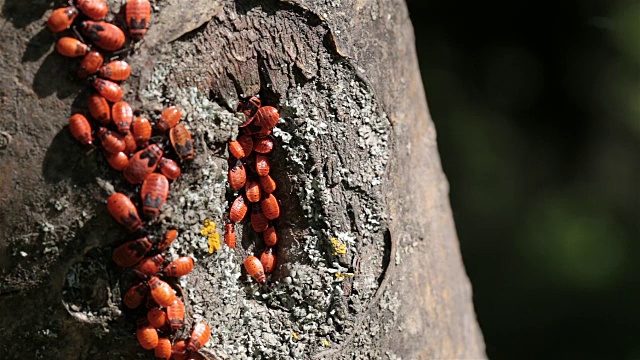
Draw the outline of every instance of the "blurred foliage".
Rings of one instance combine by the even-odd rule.
[[[544,4],[537,2],[476,2],[460,3],[441,0],[408,0],[416,36],[417,50],[431,114],[436,125],[443,166],[451,185],[451,200],[466,268],[473,285],[475,306],[491,359],[539,359],[543,358],[620,359],[640,358],[640,306],[639,264],[640,238],[640,3],[636,0],[589,1],[567,0]]]

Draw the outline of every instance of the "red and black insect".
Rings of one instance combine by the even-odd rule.
[[[109,9],[107,3],[103,0],[77,0],[76,5],[85,15],[94,20],[100,20],[106,17],[108,13]]]
[[[182,161],[186,160],[193,159],[195,154],[194,153],[193,141],[190,132],[181,124],[179,123],[170,129],[170,139],[173,147]]]
[[[275,182],[271,177],[270,175],[265,175],[267,176],[260,176],[259,179],[260,184],[263,191],[265,193],[269,194],[275,191],[276,187],[276,183]]]
[[[260,258],[260,261],[263,266],[265,273],[271,273],[275,269],[276,263],[276,257],[273,253],[273,248],[271,247],[267,247],[262,254]]]
[[[137,322],[137,326],[136,335],[139,343],[144,349],[149,350],[154,349],[158,344],[159,339],[157,331],[153,326],[151,326],[146,318],[140,318]]]
[[[57,33],[65,30],[69,28],[75,19],[78,15],[78,11],[76,7],[72,6],[61,8],[54,10],[52,14],[49,17],[47,23],[48,28],[53,32]]]
[[[155,275],[160,271],[165,260],[164,256],[161,254],[157,254],[147,258],[142,261],[136,266],[135,271],[138,276],[142,278],[147,278]]]
[[[119,152],[115,154],[110,153],[105,150],[104,155],[107,161],[112,168],[117,171],[122,171],[128,166],[129,160],[128,156],[123,152]]]
[[[156,173],[150,173],[145,179],[142,184],[141,193],[143,210],[144,216],[153,217],[158,215],[162,206],[166,201],[169,190],[169,184],[167,179],[164,175]]]
[[[167,276],[176,277],[180,277],[186,275],[192,271],[194,267],[194,260],[190,257],[186,256],[184,257],[180,257],[172,262],[164,268],[163,273]]]
[[[94,74],[99,71],[100,68],[103,64],[104,60],[104,56],[100,52],[93,50],[88,53],[83,59],[78,70],[77,74],[81,79],[85,79],[90,75]]]
[[[112,108],[113,123],[117,126],[119,133],[125,134],[129,133],[132,121],[133,121],[133,110],[128,103],[123,101],[119,101],[114,104]]]
[[[89,47],[77,39],[70,37],[61,37],[56,44],[56,50],[62,55],[68,57],[76,57],[85,56],[89,51]]]
[[[167,307],[167,315],[169,324],[172,329],[176,330],[182,327],[184,323],[185,313],[185,306],[183,302],[178,297],[171,305]]]
[[[177,125],[180,120],[182,115],[180,109],[175,106],[171,106],[163,111],[161,115],[160,120],[157,122],[156,127],[159,131],[164,132],[172,128]]]
[[[178,164],[174,161],[170,159],[163,157],[160,161],[158,165],[158,169],[160,170],[162,174],[166,176],[168,179],[173,180],[177,179],[181,174],[181,170]]]
[[[243,195],[239,195],[234,201],[231,206],[229,215],[229,219],[234,222],[240,222],[245,216],[248,210],[248,207],[246,203]]]
[[[140,306],[147,295],[149,290],[146,284],[140,283],[130,288],[125,294],[123,301],[126,307],[130,309],[134,309]]]
[[[279,217],[280,213],[279,205],[277,199],[272,195],[274,194],[270,194],[264,198],[261,202],[261,207],[265,217],[270,220],[273,220]]]
[[[131,126],[131,130],[137,143],[140,148],[147,145],[151,137],[152,133],[152,127],[148,119],[142,117],[138,117],[133,120]]]
[[[129,28],[129,32],[132,38],[136,40],[142,39],[146,33],[148,28],[151,14],[151,6],[149,0],[128,0],[126,4],[126,21]]]
[[[106,99],[102,96],[98,94],[93,94],[88,98],[87,102],[89,110],[93,118],[94,118],[98,121],[100,125],[105,125],[109,123],[111,119],[111,111],[108,103]]]
[[[120,60],[115,60],[99,68],[98,75],[104,78],[115,81],[121,81],[126,80],[130,76],[131,70],[130,65],[126,61]]]
[[[156,144],[152,144],[146,148],[135,153],[130,159],[129,164],[123,173],[124,176],[127,181],[132,184],[138,184],[144,181],[145,178],[154,171],[157,166],[159,161],[163,154],[163,152]]]
[[[93,141],[91,127],[86,117],[80,114],[75,114],[70,117],[69,122],[69,128],[71,133],[74,138],[84,145],[91,145]]]
[[[252,204],[251,223],[252,227],[254,231],[259,233],[264,231],[269,227],[268,221],[263,211],[260,203]]]
[[[165,326],[167,322],[167,315],[165,311],[161,309],[157,308],[151,308],[147,313],[147,319],[150,325],[154,328],[159,329]]]
[[[108,51],[114,51],[122,48],[125,42],[126,38],[123,31],[115,25],[105,22],[88,21],[83,21],[81,25],[83,34],[89,38],[96,46]]]
[[[169,284],[165,282],[154,276],[148,280],[148,284],[150,288],[150,292],[153,299],[157,304],[163,307],[167,307],[173,304],[177,297],[176,296],[174,291]]]
[[[125,150],[125,144],[124,140],[122,136],[103,127],[98,128],[98,136],[104,149],[108,152],[112,154],[116,154]]]
[[[231,248],[235,248],[236,244],[236,235],[234,225],[233,223],[227,223],[225,226],[225,232],[224,237],[226,245],[230,247]]]
[[[107,199],[107,207],[111,215],[130,232],[134,232],[142,228],[142,222],[135,207],[129,198],[125,195],[121,193],[114,193]]]
[[[244,266],[248,274],[254,278],[257,282],[262,284],[266,283],[266,276],[264,271],[264,267],[258,258],[254,256],[250,256],[245,259]]]
[[[237,160],[235,164],[229,169],[228,176],[228,180],[230,185],[232,189],[236,190],[240,190],[245,184],[247,179],[246,172],[244,165],[241,160]]]
[[[177,237],[178,233],[178,231],[174,229],[171,229],[164,234],[163,238],[156,246],[156,248],[160,251],[162,251],[168,248],[173,242]]]
[[[190,339],[187,348],[187,350],[194,352],[201,348],[209,341],[211,334],[211,330],[207,323],[202,322],[195,325],[191,333]]]
[[[146,236],[138,239],[126,242],[115,249],[112,254],[113,261],[120,267],[130,267],[140,262],[151,249],[153,245]]]
[[[167,338],[160,338],[157,345],[154,349],[154,356],[159,359],[162,360],[169,360],[171,357],[172,352],[172,348],[170,340]]]
[[[123,95],[123,92],[120,86],[112,81],[106,80],[100,78],[96,78],[93,83],[94,87],[98,92],[101,95],[107,100],[111,102],[119,102]]]

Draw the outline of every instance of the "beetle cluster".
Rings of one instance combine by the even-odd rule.
[[[78,39],[82,36],[76,32],[77,37],[61,37],[56,44],[57,51],[64,56],[83,57],[77,73],[82,80],[93,76],[92,83],[97,92],[88,97],[89,118],[78,112],[69,118],[69,128],[72,136],[82,144],[94,146],[94,131],[89,119],[96,124],[95,136],[99,141],[106,160],[112,168],[123,173],[124,179],[135,186],[142,184],[140,188],[142,214],[148,218],[156,217],[167,199],[170,180],[176,180],[181,174],[181,167],[164,152],[164,142],[151,143],[154,128],[157,134],[153,139],[169,139],[178,161],[186,161],[194,158],[193,140],[189,132],[180,122],[182,114],[179,108],[172,106],[164,110],[154,125],[145,117],[135,117],[132,107],[122,99],[124,93],[117,82],[125,80],[131,75],[130,65],[120,58],[105,64],[103,52],[90,49],[94,46],[113,55],[124,46],[127,37],[118,26],[102,21],[110,11],[104,0],[77,0],[75,4],[55,10],[48,19],[48,28],[57,34],[71,28],[78,17],[92,19],[80,21],[81,32],[94,44],[89,45]],[[157,358],[164,359],[185,359],[203,347],[211,337],[211,330],[205,322],[195,324],[187,341],[181,340],[171,343],[170,337],[176,338],[176,331],[182,328],[185,320],[185,305],[170,283],[182,293],[174,280],[193,271],[194,261],[191,257],[180,257],[165,266],[165,258],[162,254],[178,236],[177,230],[168,230],[160,241],[152,242],[145,236],[124,243],[113,250],[112,259],[117,266],[125,268],[135,266],[134,271],[142,281],[128,290],[123,299],[124,306],[133,310],[146,303],[146,315],[138,318],[136,334],[140,345],[147,350],[153,349]],[[107,199],[107,207],[110,214],[131,233],[146,232],[136,206],[126,194],[115,192]],[[146,32],[151,13],[149,0],[128,0],[125,6],[126,21],[131,39],[140,40]]]
[[[229,150],[230,154],[228,180],[231,188],[240,192],[231,205],[229,215],[229,222],[225,227],[225,243],[231,247],[235,247],[236,238],[234,224],[243,220],[250,210],[250,222],[254,231],[261,233],[266,246],[259,259],[255,256],[249,256],[244,263],[247,273],[260,283],[266,283],[266,274],[270,273],[275,269],[276,259],[274,248],[277,243],[277,236],[275,228],[271,222],[278,218],[280,214],[279,202],[273,194],[276,188],[276,183],[270,175],[271,164],[269,154],[273,151],[274,141],[270,134],[278,122],[280,117],[277,109],[271,106],[261,106],[261,101],[256,95],[244,102],[240,102],[237,113],[245,119],[240,126],[241,134],[237,139],[229,143]]]

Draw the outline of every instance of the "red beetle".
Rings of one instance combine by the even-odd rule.
[[[131,70],[130,65],[126,61],[120,60],[115,60],[101,67],[98,72],[99,76],[110,80],[117,81],[121,81],[125,80],[130,76]]]
[[[255,116],[256,125],[263,127],[266,130],[270,130],[275,127],[279,120],[279,115],[278,111],[273,107],[269,106],[265,106],[258,109],[258,110]]]
[[[78,15],[78,11],[76,7],[72,6],[61,8],[54,10],[48,19],[47,24],[48,28],[53,32],[57,33],[65,30],[70,27],[73,22]]]
[[[159,359],[164,360],[169,360],[171,357],[172,352],[172,348],[170,340],[167,338],[160,338],[157,345],[154,350],[154,356]]]
[[[253,203],[256,202],[260,201],[261,195],[261,190],[259,185],[258,182],[253,181],[249,179],[246,183],[245,188],[245,193],[248,200]]]
[[[79,77],[83,79],[97,72],[104,62],[104,58],[102,54],[97,51],[90,51],[82,60],[79,68],[77,73]]]
[[[137,143],[139,147],[146,146],[152,134],[152,128],[149,120],[143,117],[139,117],[134,119],[131,125],[131,130]]]
[[[156,127],[159,131],[164,132],[176,126],[180,120],[182,116],[180,109],[175,106],[171,106],[163,111],[160,119],[156,125]]]
[[[157,254],[147,258],[140,262],[136,267],[135,271],[138,276],[142,278],[145,278],[156,275],[160,271],[165,260],[164,256],[161,254]]]
[[[69,128],[71,133],[74,138],[84,145],[91,145],[93,141],[91,131],[91,127],[86,117],[80,114],[73,114],[69,120]]]
[[[270,220],[273,220],[279,217],[280,213],[279,205],[277,199],[272,195],[274,194],[270,194],[261,201],[261,206],[265,217]]]
[[[188,130],[180,123],[170,129],[170,138],[172,145],[177,153],[181,160],[188,160],[194,158],[194,150],[192,137]]]
[[[175,343],[172,348],[172,359],[177,360],[186,360],[187,356],[187,344],[185,340],[180,340]]]
[[[171,229],[164,234],[163,238],[156,246],[159,251],[162,251],[169,247],[177,237],[178,233],[178,231],[174,229]]]
[[[108,7],[107,3],[103,0],[77,0],[76,4],[79,9],[86,15],[90,18],[94,20],[100,20],[106,17],[108,13]]]
[[[159,305],[165,308],[173,304],[176,299],[177,298],[173,289],[165,282],[154,276],[149,279],[148,283],[150,288],[151,295],[155,302]]]
[[[136,40],[140,39],[145,35],[148,28],[151,14],[151,6],[149,0],[128,0],[126,4],[126,21],[129,28],[129,32],[132,38]]]
[[[245,202],[244,195],[239,195],[232,204],[230,210],[229,219],[234,222],[240,222],[245,216],[248,210],[248,208]]]
[[[138,239],[126,242],[115,249],[112,254],[113,261],[120,267],[129,267],[134,265],[143,259],[146,254],[150,251],[153,245],[146,236]]]
[[[119,101],[113,105],[112,110],[113,121],[117,127],[119,132],[123,134],[129,133],[132,121],[133,121],[133,111],[131,107],[128,103],[123,101]]]
[[[260,176],[259,179],[260,184],[263,191],[265,193],[269,194],[276,190],[276,184],[274,180],[272,179],[270,175],[265,175],[267,176]]]
[[[268,221],[264,214],[260,204],[256,203],[252,204],[251,223],[252,227],[255,232],[262,232],[266,230],[269,226]]]
[[[163,157],[158,164],[158,168],[168,179],[173,180],[177,179],[181,174],[181,170],[178,164],[174,161],[170,159]]]
[[[187,350],[194,352],[201,348],[209,341],[211,334],[211,330],[207,323],[202,322],[195,325],[191,333],[190,339],[187,348]]]
[[[98,137],[100,140],[102,145],[106,151],[112,154],[116,154],[125,150],[125,144],[124,140],[122,136],[103,127],[98,128]]]
[[[123,91],[119,85],[111,81],[98,78],[96,78],[93,83],[94,88],[107,100],[111,102],[116,102],[120,101],[123,95]]]
[[[257,154],[256,157],[255,161],[256,171],[259,176],[266,176],[269,174],[270,170],[270,162],[269,158],[265,155],[261,154]]]
[[[129,289],[125,294],[123,301],[126,307],[130,309],[136,308],[142,304],[142,302],[148,293],[148,288],[145,284],[141,283],[134,286]]]
[[[167,179],[164,175],[156,173],[152,173],[147,176],[143,182],[141,190],[143,212],[145,216],[152,217],[158,215],[162,206],[166,201],[169,190],[169,184]]]
[[[110,122],[111,118],[111,111],[108,103],[106,99],[102,96],[98,94],[92,94],[87,101],[89,110],[93,118],[95,118],[101,125],[105,125]]]
[[[276,263],[276,257],[273,253],[273,248],[271,247],[267,247],[262,254],[260,258],[260,261],[264,268],[265,273],[271,273],[275,269]]]
[[[115,154],[110,153],[105,151],[104,155],[107,161],[112,168],[118,171],[122,171],[128,166],[129,160],[128,156],[123,152],[119,152]]]
[[[236,236],[235,229],[233,223],[227,223],[225,226],[225,232],[224,236],[225,242],[230,248],[235,248],[236,244]]]
[[[191,257],[188,256],[184,257],[180,257],[172,262],[164,268],[164,272],[165,276],[180,277],[186,275],[192,271],[194,267],[194,261]]]
[[[274,145],[274,141],[271,138],[267,137],[265,138],[261,138],[257,140],[254,144],[254,150],[259,153],[265,154],[270,153],[273,149]]]
[[[89,52],[89,48],[87,45],[76,39],[71,37],[61,37],[56,44],[56,50],[62,55],[68,57],[78,57],[85,56]]]
[[[243,163],[239,160],[237,160],[234,166],[229,169],[228,176],[228,180],[230,185],[232,189],[236,190],[240,190],[245,184],[247,179],[246,176],[246,171]]]
[[[258,258],[254,256],[250,256],[244,261],[244,266],[248,274],[254,278],[258,282],[262,284],[266,283],[266,276],[264,271],[264,267]]]
[[[147,313],[147,319],[149,323],[153,328],[157,328],[158,329],[163,327],[167,322],[167,315],[164,310],[157,308],[151,308]]]
[[[121,193],[114,193],[107,199],[107,207],[111,215],[130,232],[134,232],[142,228],[142,222],[135,207],[129,198],[125,195]]]
[[[123,47],[126,39],[123,31],[115,25],[105,22],[88,21],[83,21],[81,25],[83,34],[99,47],[108,51],[114,51]]]
[[[144,181],[145,178],[154,171],[158,164],[159,160],[162,156],[164,152],[155,144],[153,144],[137,152],[132,156],[127,167],[123,173],[124,176],[127,181],[132,184],[138,184]]]
[[[125,153],[129,156],[134,153],[137,149],[138,148],[134,138],[132,134],[129,132],[124,136],[125,148]]]
[[[149,350],[154,349],[158,344],[159,340],[157,330],[151,326],[146,318],[140,318],[137,322],[137,326],[136,335],[138,340],[140,344],[144,349]]]
[[[183,302],[178,297],[171,305],[167,307],[167,315],[170,327],[174,330],[176,330],[182,327],[184,322],[185,314],[185,306]]]
[[[266,245],[270,247],[272,247],[276,245],[278,238],[277,240],[277,235],[274,227],[273,226],[269,226],[263,233],[263,239]]]

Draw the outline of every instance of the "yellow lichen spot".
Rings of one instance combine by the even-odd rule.
[[[332,346],[330,342],[328,340],[324,339],[321,342],[323,346],[327,347],[331,347]]]
[[[205,219],[204,223],[204,227],[201,229],[200,234],[204,236],[207,236],[208,240],[209,249],[209,253],[212,253],[217,250],[221,247],[220,239],[220,235],[216,231],[216,223],[208,219]]]
[[[335,273],[336,278],[340,279],[341,280],[345,279],[345,275],[340,272],[336,272],[338,273]]]
[[[335,238],[331,238],[331,240],[333,248],[333,255],[339,255],[346,254],[347,250],[346,245],[336,238],[334,237]]]
[[[217,250],[221,247],[220,239],[220,235],[216,232],[212,234],[208,235],[209,253],[212,253]]]
[[[295,340],[298,340],[299,339],[299,335],[296,333],[298,332],[292,331],[292,335]]]

